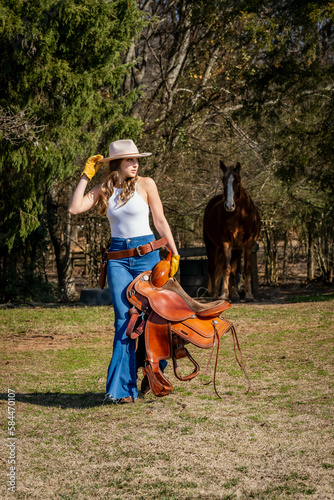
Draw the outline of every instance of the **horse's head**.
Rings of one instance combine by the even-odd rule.
[[[221,159],[220,163],[220,167],[223,173],[223,179],[222,177],[224,192],[224,208],[229,212],[233,212],[236,207],[236,202],[240,195],[240,189],[241,181],[240,174],[241,166],[239,162],[234,166],[226,167],[223,161]]]

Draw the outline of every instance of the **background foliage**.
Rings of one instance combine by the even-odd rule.
[[[177,1],[145,0],[136,2],[116,1],[71,0],[39,2],[2,1],[1,53],[0,148],[1,188],[2,282],[7,284],[8,251],[21,247],[40,225],[46,230],[56,254],[59,289],[64,298],[70,298],[73,289],[71,264],[69,258],[71,221],[66,210],[69,198],[86,157],[97,152],[105,154],[109,141],[131,136],[146,150],[154,151],[154,156],[141,166],[143,174],[152,176],[157,182],[167,216],[179,246],[202,244],[201,219],[207,201],[220,190],[219,157],[228,163],[241,162],[244,183],[260,209],[263,222],[262,238],[268,259],[267,282],[278,280],[274,246],[293,229],[307,244],[310,262],[316,256],[323,279],[333,279],[333,64],[333,27],[334,3],[329,1],[305,2],[295,0],[263,1]],[[307,272],[310,279],[314,276],[310,267]],[[99,252],[96,247],[93,251],[96,260]]]

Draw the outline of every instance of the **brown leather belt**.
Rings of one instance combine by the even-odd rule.
[[[135,256],[143,256],[166,245],[167,243],[167,238],[164,237],[160,239],[152,241],[147,244],[126,250],[110,252],[105,252],[102,258],[107,260],[116,259],[127,258]]]

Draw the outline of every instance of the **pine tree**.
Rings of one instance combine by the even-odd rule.
[[[0,211],[2,252],[21,244],[28,235],[40,225],[40,218],[45,206],[45,195],[49,192],[54,193],[58,183],[82,167],[83,159],[98,152],[105,155],[109,141],[122,136],[135,136],[141,128],[141,121],[129,116],[129,110],[138,96],[138,92],[121,93],[120,88],[127,70],[121,56],[146,23],[145,16],[138,10],[135,0],[3,0],[0,4],[0,13],[2,21],[0,28],[0,126],[0,154],[1,196]],[[12,116],[16,124],[10,130],[2,118]]]

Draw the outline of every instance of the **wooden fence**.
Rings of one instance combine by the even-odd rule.
[[[179,272],[177,276],[181,285],[188,294],[193,297],[201,297],[206,293],[208,285],[208,273],[206,253],[205,247],[190,247],[180,249],[179,252],[181,256]],[[90,256],[86,253],[82,251],[72,251],[72,260],[75,267],[79,266],[84,268],[84,273],[85,275],[89,274]],[[254,247],[252,255],[252,290],[255,295],[258,291],[258,281],[257,254],[258,246],[257,243]],[[240,269],[237,277],[237,282],[239,281],[240,277]]]
[[[180,284],[189,295],[193,297],[201,297],[206,292],[208,285],[208,271],[206,253],[205,247],[190,247],[188,248],[180,249],[179,252],[181,256],[180,265]],[[259,287],[257,259],[258,244],[255,244],[253,249],[251,261],[251,272],[252,290],[253,294],[257,294]],[[236,279],[238,284],[240,280],[241,267],[238,268]]]

